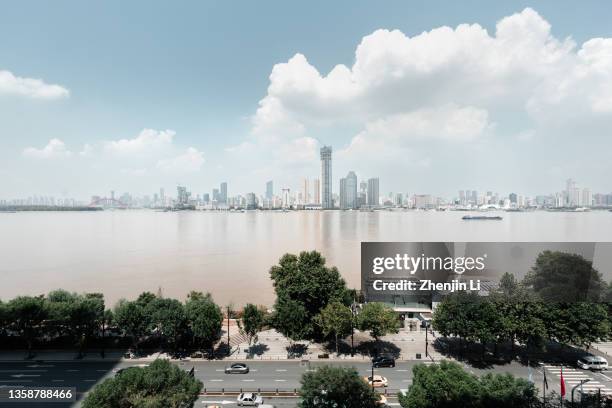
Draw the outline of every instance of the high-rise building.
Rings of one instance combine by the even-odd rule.
[[[216,189],[216,188],[212,190],[212,194],[213,200],[214,202],[219,203],[220,202],[220,198],[219,189]]]
[[[325,146],[320,149],[321,167],[321,204],[323,209],[329,209],[333,208],[332,193],[332,150],[331,146]]]
[[[302,192],[301,190],[302,198],[302,204],[307,205],[305,204],[309,204],[311,199],[310,194],[310,186],[309,179],[305,177],[302,181]]]
[[[177,186],[177,203],[179,206],[183,206],[188,204],[189,202],[189,198],[190,194],[184,186]]]
[[[320,193],[321,195],[320,186],[320,179],[314,179],[313,182],[314,204],[319,205],[321,204],[321,198]]]
[[[593,202],[592,196],[591,192],[589,188],[583,188],[582,193],[580,205],[584,207],[591,207]]]
[[[358,208],[357,201],[357,178],[356,174],[351,170],[347,175],[347,177],[340,180],[340,191],[339,204],[341,209],[354,209]]]
[[[266,183],[266,199],[271,200],[273,197],[273,181],[271,180]]]
[[[367,201],[367,205],[371,207],[375,207],[379,205],[379,178],[368,178]]]
[[[515,193],[510,193],[509,196],[510,203],[515,204],[519,203],[518,202],[517,198],[517,194]]]
[[[283,188],[282,191],[282,207],[285,208],[289,208],[291,204],[290,201],[290,189],[288,188]]]
[[[219,202],[222,203],[227,203],[228,196],[227,183],[228,182],[222,182],[220,185],[220,193]]]

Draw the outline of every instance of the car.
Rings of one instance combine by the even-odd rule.
[[[241,393],[237,398],[237,405],[240,406],[259,406],[264,403],[263,402],[263,398],[259,395],[256,393]]]
[[[589,370],[606,370],[608,367],[608,361],[604,358],[599,356],[587,355],[579,358],[577,362],[577,366],[582,369]]]
[[[372,359],[372,363],[373,367],[377,368],[382,367],[395,367],[396,361],[395,363],[395,358],[392,356],[386,355],[382,355]]]
[[[245,374],[249,373],[249,366],[243,363],[235,363],[225,368],[225,374]]]
[[[380,375],[373,375],[375,376],[364,377],[364,380],[370,385],[375,388],[386,387],[388,386],[388,382],[387,378]]]
[[[387,400],[386,396],[382,394],[377,394],[379,395],[379,399],[376,403],[377,406],[382,407],[387,407],[388,400]]]

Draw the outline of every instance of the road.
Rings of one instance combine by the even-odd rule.
[[[269,391],[292,391],[298,389],[301,376],[306,372],[327,364],[338,366],[354,366],[362,377],[371,374],[371,365],[367,362],[315,362],[303,364],[296,361],[249,361],[250,370],[249,374],[224,374],[224,368],[230,363],[226,361],[186,361],[175,363],[187,371],[194,367],[196,377],[204,383],[204,389],[207,395],[203,396],[198,403],[203,406],[213,401],[225,401],[224,406],[233,406],[228,402],[235,401],[235,392],[264,390]],[[0,366],[0,386],[14,385],[35,386],[41,385],[75,387],[81,395],[106,378],[112,377],[117,369],[142,364],[134,362],[81,362],[3,362]],[[509,364],[488,369],[479,369],[465,365],[465,369],[474,374],[480,375],[490,372],[508,372],[518,377],[529,378],[531,371],[531,378],[540,389],[543,383],[543,370],[547,370],[547,377],[550,391],[559,389],[559,368],[551,366],[542,366],[529,369],[516,361]],[[384,368],[374,369],[375,373],[387,377],[389,385],[386,391],[390,394],[395,394],[399,389],[408,389],[412,380],[412,368],[421,362],[415,361],[398,362],[395,368]],[[612,390],[612,374],[590,372],[573,368],[564,368],[564,374],[568,390],[580,380],[589,378],[590,389]],[[271,402],[280,407],[295,406],[295,398],[275,399]],[[5,404],[1,406],[12,406],[16,404]],[[43,407],[50,404],[37,404]],[[60,403],[52,406],[59,407]]]

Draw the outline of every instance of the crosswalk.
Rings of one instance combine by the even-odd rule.
[[[599,390],[602,395],[612,395],[612,388],[596,380],[591,373],[576,369],[567,367],[563,367],[563,376],[567,389],[569,390],[580,383],[582,381],[589,380],[590,381],[582,385],[584,392],[591,392],[595,393]],[[556,385],[560,384],[561,368],[562,367],[558,366],[545,365],[544,369],[557,377]],[[551,381],[549,381],[549,385],[552,386]]]

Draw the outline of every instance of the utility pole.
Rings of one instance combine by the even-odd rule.
[[[228,305],[227,308],[227,339],[228,355],[232,354],[231,353],[230,338],[230,305]]]

